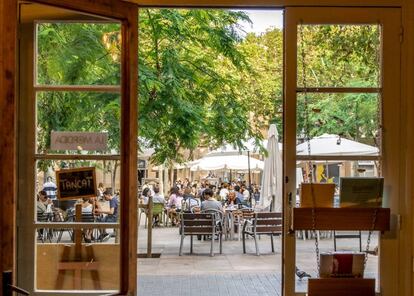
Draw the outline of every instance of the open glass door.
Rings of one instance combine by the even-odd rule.
[[[137,164],[137,9],[134,5],[117,1],[75,1],[65,4],[60,1],[21,1],[20,6],[20,50],[19,152],[18,177],[20,185],[18,189],[18,285],[36,295],[75,294],[92,294],[103,291],[128,295],[136,292],[136,180]]]
[[[285,172],[286,180],[285,193],[285,230],[291,230],[284,240],[284,295],[302,294],[308,292],[308,275],[312,278],[319,278],[319,254],[343,249],[364,252],[368,251],[364,277],[375,279],[377,292],[383,292],[387,296],[394,288],[398,276],[397,253],[392,251],[398,246],[396,225],[391,222],[391,230],[382,235],[378,232],[360,232],[357,226],[350,226],[344,234],[335,231],[337,220],[332,216],[332,229],[321,231],[315,228],[315,220],[321,219],[309,210],[310,229],[293,229],[293,208],[300,206],[299,193],[299,184],[303,182],[334,183],[336,191],[333,206],[339,208],[339,182],[341,177],[384,177],[383,207],[391,209],[391,216],[399,211],[399,185],[398,151],[400,142],[398,113],[400,106],[400,70],[398,61],[400,54],[400,11],[396,9],[356,8],[288,8],[285,12],[285,146]],[[340,241],[341,234],[349,237]],[[354,219],[351,213],[349,223]],[[303,274],[303,279],[297,279]]]

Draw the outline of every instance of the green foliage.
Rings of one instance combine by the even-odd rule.
[[[238,23],[249,18],[245,13],[225,10],[141,9],[139,23],[139,136],[145,140],[145,144],[154,148],[153,162],[159,164],[185,161],[194,149],[200,146],[216,147],[229,142],[242,149],[244,139],[254,137],[258,143],[270,122],[276,122],[282,137],[283,65],[283,32],[278,29],[269,30],[261,35],[249,34],[242,37]],[[56,85],[116,85],[120,83],[120,71],[119,56],[120,37],[118,24],[61,23],[57,24],[41,24],[38,28],[38,83]],[[304,86],[302,69],[303,63],[301,53],[303,47],[305,54],[306,85],[317,87],[325,86],[378,87],[379,31],[376,26],[334,26],[303,26],[298,33],[298,86]],[[45,152],[50,144],[50,131],[107,131],[109,135],[109,148],[119,151],[120,142],[120,103],[118,95],[103,93],[80,93],[46,92],[38,95],[38,151]],[[309,95],[309,110],[310,136],[316,136],[325,133],[335,133],[371,144],[375,142],[378,124],[376,111],[377,97],[369,94],[342,94],[316,95]],[[298,135],[302,138],[305,132],[303,96],[298,97]],[[51,164],[43,163],[44,168]]]
[[[240,77],[234,73],[249,71],[248,61],[237,47],[241,40],[237,30],[238,21],[247,19],[245,13],[220,10],[198,10],[142,9],[140,15],[140,42],[139,67],[140,71],[139,134],[149,141],[149,145],[155,148],[154,163],[184,161],[182,150],[193,150],[199,146],[217,147],[226,142],[235,144],[242,149],[242,141],[251,136],[260,137],[260,131],[254,131],[249,122],[249,106],[239,97]],[[227,66],[232,71],[224,69]]]
[[[298,85],[303,87],[303,64],[302,49],[305,55],[306,83],[308,87],[314,86],[319,87],[377,87],[379,71],[380,39],[380,29],[375,25],[306,25],[302,26],[298,26]]]
[[[114,60],[111,55],[111,51],[106,47],[103,41],[105,35],[120,30],[120,25],[116,24],[70,23],[47,23],[38,25],[38,84],[81,85],[116,85],[120,83],[120,64],[118,60]]]
[[[240,80],[239,91],[244,103],[251,112],[251,124],[255,130],[263,131],[268,129],[269,122],[276,123],[278,128],[280,138],[283,137],[282,117],[283,99],[283,32],[279,29],[275,28],[260,35],[249,33],[240,45],[240,49],[246,57],[250,66],[252,67],[253,71],[244,73]]]
[[[298,27],[298,86],[317,87],[378,87],[380,52],[380,28],[375,25],[354,25],[350,26],[332,25],[307,25]],[[308,94],[309,116],[309,132],[310,138],[325,133],[338,134],[342,136],[372,145],[377,145],[378,129],[380,119],[378,112],[378,96],[370,94]],[[299,137],[304,137],[306,133],[304,109],[304,96],[299,96],[298,103],[298,131]],[[304,79],[304,69],[306,76],[306,83]]]

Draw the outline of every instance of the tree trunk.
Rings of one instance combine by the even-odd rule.
[[[115,160],[112,174],[111,186],[112,188],[112,194],[116,193],[115,192],[116,180],[117,169],[119,165],[118,160]]]

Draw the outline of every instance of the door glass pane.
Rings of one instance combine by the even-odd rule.
[[[68,242],[66,238],[76,236],[76,230],[64,228],[60,229],[37,228],[35,237],[44,236],[44,241],[37,239],[35,250],[35,286],[36,290],[112,290],[117,290],[119,286],[119,263],[120,245],[114,241],[119,239],[117,236],[119,232],[112,238],[104,242],[90,244],[82,242],[80,248],[77,252],[75,245],[72,241]],[[88,230],[98,236],[100,230],[92,228],[88,229],[79,230],[82,238]],[[62,239],[61,243],[49,242],[50,235],[54,238],[61,236],[65,238],[65,243]],[[113,229],[105,229],[108,231]]]
[[[316,181],[323,183],[335,183],[334,207],[340,207],[340,177],[378,177],[379,162],[370,161],[313,161],[312,164]],[[335,231],[317,231],[316,234],[319,239],[318,243],[320,254],[330,253],[334,251],[342,251],[365,252],[368,240],[369,231],[361,231],[361,240],[359,237],[359,231]],[[313,278],[318,278],[318,271],[316,257],[315,234],[311,231],[296,231],[296,265],[299,270],[307,273]],[[364,275],[365,278],[376,278],[377,291],[379,288],[379,232],[373,232],[371,236],[368,259]],[[302,181],[306,181],[308,162],[299,162],[297,170],[296,199],[296,206],[300,206],[299,188]],[[300,279],[296,276],[296,292],[307,292],[307,278]],[[335,239],[334,235],[346,235],[351,237]],[[382,200],[387,199],[385,195]]]
[[[298,158],[296,165],[296,206],[300,207],[300,183],[305,182],[330,183],[335,184],[333,207],[340,207],[340,178],[345,177],[376,177],[381,175],[380,161],[356,160],[366,156],[380,156],[382,111],[380,89],[368,90],[354,90],[348,93],[336,88],[381,88],[381,27],[377,25],[322,25],[297,25],[297,76],[296,117],[296,154]],[[340,251],[365,252],[368,241],[368,232],[350,231],[336,231],[296,231],[296,292],[307,292],[307,275],[313,278],[319,278],[316,248],[319,248],[319,254],[325,254]],[[364,278],[376,278],[377,290],[379,285],[378,253],[379,237],[378,231],[372,234]],[[304,93],[303,88],[334,88],[330,93],[316,91]],[[355,157],[355,160],[332,160],[343,156]],[[311,155],[310,162],[301,160],[301,157]],[[338,235],[349,236],[346,238],[338,238]],[[298,275],[305,275],[302,280]],[[315,237],[318,241],[318,245],[315,244]],[[320,157],[312,159],[316,154]],[[324,156],[331,159],[323,159]]]
[[[114,23],[93,23],[89,22],[85,23],[65,22],[43,22],[37,24],[37,72],[36,83],[42,85],[120,85],[120,49],[121,43],[120,24]]]
[[[379,26],[375,25],[299,25],[297,33],[298,37],[297,50],[298,72],[297,86],[302,87],[306,85],[306,87],[379,87],[378,82],[380,63],[380,38],[381,30]],[[303,80],[303,64],[306,76],[306,82]]]
[[[306,140],[308,127],[311,140],[310,151],[310,155],[348,156],[357,155],[379,155],[379,148],[380,143],[379,132],[380,115],[379,94],[361,93],[338,93],[334,94],[330,93],[307,93],[305,102],[305,94],[299,93],[297,97],[297,155],[309,155],[308,146]]]
[[[47,226],[36,225],[35,250],[35,282],[37,290],[116,290],[119,285],[119,268],[120,234],[119,230],[120,212],[120,164],[118,160],[108,161],[72,160],[68,161],[58,160],[42,160],[37,162],[35,209],[35,220],[38,224],[47,222]],[[82,222],[90,224],[80,228],[69,228],[70,224],[75,222]],[[69,224],[64,227],[57,227],[57,223]],[[85,172],[94,172],[89,175]],[[81,175],[82,169],[85,173]]]
[[[28,169],[21,173],[22,182],[29,185],[21,187],[19,197],[24,225],[20,230],[19,244],[19,257],[24,257],[25,263],[19,269],[27,273],[18,275],[24,288],[37,293],[43,291],[53,295],[63,290],[75,295],[86,291],[102,290],[113,292],[119,291],[120,257],[120,234],[119,230],[121,206],[120,201],[121,192],[120,181],[121,165],[119,157],[107,154],[119,154],[121,145],[120,128],[120,78],[121,24],[116,21],[42,5],[25,3],[21,9],[22,31],[21,49],[23,62],[31,65],[22,68],[35,69],[23,72],[21,81],[24,103],[33,104],[25,110],[27,118],[22,125],[27,132],[28,139],[21,139],[28,147],[23,149],[30,159],[35,158],[36,162],[26,163]],[[67,154],[69,159],[59,158],[52,154]],[[75,153],[81,159],[70,159]],[[25,99],[34,97],[35,101]]]
[[[49,153],[88,154],[92,153],[107,154],[119,154],[120,148],[120,95],[111,93],[69,92],[39,92],[37,95],[37,153]]]

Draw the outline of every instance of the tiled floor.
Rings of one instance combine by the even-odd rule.
[[[178,256],[180,237],[177,228],[154,228],[153,233],[153,253],[161,253],[161,258],[151,259],[139,259],[138,264],[139,276],[138,283],[139,296],[190,295],[224,295],[228,296],[255,295],[280,295],[281,285],[281,238],[275,238],[275,253],[271,253],[269,237],[262,237],[259,243],[261,255],[256,257],[252,238],[247,241],[247,254],[243,254],[241,240],[223,241],[223,254],[218,254],[218,243],[215,243],[215,257],[209,257],[210,241],[199,241],[194,238],[194,255],[189,255],[190,239],[186,238],[184,244],[184,256]],[[296,263],[298,267],[315,277],[317,273],[314,240],[307,240],[297,239]],[[142,225],[139,230],[139,253],[146,253],[146,241],[147,231]],[[370,256],[367,265],[367,273],[375,277],[377,273],[377,256]],[[328,252],[333,250],[333,238],[321,238],[320,243],[321,252]],[[352,246],[352,250],[357,250],[358,241],[354,239],[338,241],[338,246]],[[307,281],[297,279],[295,289],[299,292],[305,292],[307,288]],[[377,239],[374,237],[371,249],[375,248]],[[361,241],[366,242],[366,233]]]
[[[254,273],[246,272],[244,273],[226,273],[186,275],[156,275],[158,276],[144,275],[139,277],[138,284],[139,296],[149,295],[154,296],[172,295],[189,296],[207,296],[211,295],[220,296],[275,296],[280,295],[280,277],[273,273]]]

